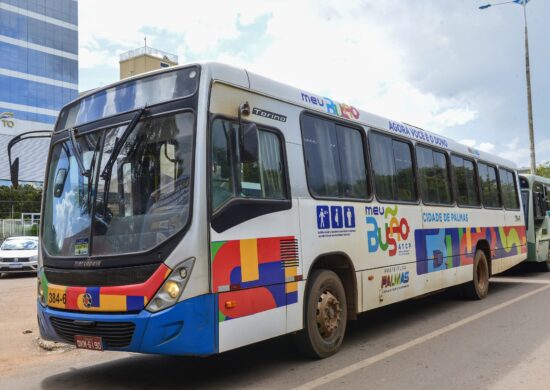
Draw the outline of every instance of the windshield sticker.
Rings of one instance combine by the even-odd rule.
[[[448,148],[448,142],[446,139],[436,136],[425,131],[420,129],[415,128],[405,125],[391,121],[389,121],[389,130],[390,130],[401,135],[404,135],[417,140],[426,142],[441,147]]]
[[[346,104],[340,103],[335,102],[329,98],[325,97],[318,97],[301,92],[301,100],[309,104],[312,104],[316,106],[321,108],[329,114],[344,118],[357,120],[360,116],[360,112],[354,107]]]
[[[336,206],[320,205],[316,207],[316,214],[318,233],[318,238],[326,237],[349,236],[356,231],[355,214],[353,206]]]
[[[80,238],[82,239],[78,239],[75,241],[74,250],[74,254],[79,256],[84,255],[88,255],[89,253],[89,239],[87,238]]]

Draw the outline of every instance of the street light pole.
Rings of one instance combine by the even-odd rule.
[[[524,16],[525,30],[525,53],[526,73],[527,95],[528,114],[529,130],[530,154],[530,166],[531,174],[535,175],[536,171],[535,148],[534,139],[534,132],[532,110],[531,86],[530,71],[529,53],[528,38],[528,32],[526,12],[526,0],[523,3]]]
[[[519,3],[520,1],[523,6],[524,18],[525,44],[525,54],[526,74],[527,94],[528,116],[529,131],[530,153],[530,171],[533,176],[536,172],[535,146],[534,139],[534,131],[532,109],[531,84],[529,55],[528,36],[528,32],[526,10],[526,5],[529,0],[521,0],[519,1],[514,0],[505,2],[493,4],[487,4],[479,7],[480,10],[486,9],[492,6],[501,5],[512,3]]]

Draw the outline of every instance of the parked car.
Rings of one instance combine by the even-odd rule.
[[[11,273],[32,272],[37,270],[38,250],[38,238],[24,236],[22,237],[12,237],[5,240],[0,247],[0,276],[4,273]]]

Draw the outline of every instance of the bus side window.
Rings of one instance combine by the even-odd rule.
[[[515,210],[519,209],[519,201],[517,192],[517,188],[515,179],[515,175],[510,171],[506,169],[501,168],[499,171],[500,177],[502,197],[505,209],[511,209]]]
[[[450,204],[452,201],[451,197],[450,182],[448,174],[447,162],[447,158],[445,154],[423,146],[417,146],[417,161],[422,198],[425,203],[440,204]]]
[[[368,198],[367,172],[363,138],[361,130],[343,125],[333,121],[304,114],[302,118],[302,133],[308,186],[312,196],[331,198],[364,199]]]
[[[414,169],[413,168],[411,147],[409,143],[393,139],[388,136],[376,133],[371,133],[369,137],[369,146],[375,182],[375,189],[378,199],[385,201],[396,201],[415,202],[417,198]]]
[[[287,199],[287,192],[284,167],[282,140],[274,131],[259,128],[259,154],[258,161],[248,162],[240,162],[236,148],[238,131],[238,124],[220,118],[213,121],[212,127],[211,154],[212,163],[211,168],[211,198],[214,211],[232,198],[271,199],[282,200]]]
[[[259,157],[258,161],[241,163],[241,195],[245,197],[263,198],[270,199],[282,199],[286,198],[286,194],[283,169],[281,142],[279,138],[274,132],[259,129]]]
[[[213,122],[212,128],[211,155],[212,162],[211,171],[211,191],[212,205],[214,210],[231,198],[234,194],[234,181],[231,169],[231,161],[232,157],[230,143],[232,135],[236,131],[229,122],[218,119]]]
[[[457,204],[461,206],[473,207],[480,206],[480,199],[476,177],[475,167],[473,161],[457,156],[453,155],[451,159],[452,165],[452,174],[453,186],[455,189]]]
[[[483,163],[479,163],[478,166],[481,188],[483,205],[490,208],[502,208],[502,203],[500,197],[497,175],[495,167]]]

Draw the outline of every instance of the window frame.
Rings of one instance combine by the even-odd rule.
[[[456,195],[454,191],[453,176],[451,159],[448,151],[437,147],[432,146],[422,142],[416,142],[414,149],[415,149],[415,153],[417,182],[419,198],[423,204],[427,206],[448,207],[458,207],[457,199]],[[446,168],[448,179],[449,188],[451,201],[448,203],[438,203],[428,202],[424,200],[424,195],[422,192],[422,187],[420,183],[420,175],[418,161],[417,162],[418,154],[416,148],[420,147],[431,150],[432,152],[436,152],[441,153],[445,156],[446,162]]]
[[[499,199],[500,203],[500,207],[486,206],[483,197],[483,192],[481,184],[481,177],[479,173],[479,166],[477,170],[478,174],[477,176],[478,178],[480,196],[480,200],[482,205],[484,209],[495,210],[504,210],[504,206],[503,201],[501,194],[501,185],[500,180],[499,169],[496,164],[490,163],[484,160],[477,160],[476,164],[483,164],[490,168],[495,169],[497,186],[497,192]]]
[[[516,197],[516,201],[518,206],[517,208],[507,208],[504,201],[504,195],[502,192],[502,185],[500,185],[500,189],[502,201],[503,209],[513,211],[517,211],[521,210],[521,190],[520,188],[518,193],[518,191],[519,183],[517,179],[517,175],[515,171],[509,168],[507,168],[503,166],[499,166],[498,168],[499,174],[499,180],[500,178],[500,170],[503,170],[507,172],[512,174],[514,187],[514,192]],[[499,182],[500,184],[500,179]]]
[[[198,183],[196,176],[196,170],[199,165],[196,160],[198,156],[197,150],[198,120],[196,105],[196,95],[175,102],[171,101],[162,103],[151,109],[149,113],[139,120],[149,120],[185,112],[191,112],[194,116],[192,162],[191,173],[192,171],[189,215],[187,222],[178,232],[169,239],[158,245],[145,251],[112,255],[94,255],[88,256],[91,260],[107,261],[110,267],[118,267],[139,266],[163,263],[155,256],[150,255],[154,253],[170,254],[190,229],[196,211],[194,206],[195,196],[195,187]],[[106,130],[114,127],[128,125],[135,114],[135,110],[86,124],[79,127],[79,136]],[[40,248],[43,254],[45,267],[79,268],[78,263],[83,260],[81,256],[53,256],[48,253],[44,245],[43,237],[45,218],[41,218],[40,225]],[[52,138],[49,148],[46,168],[51,166],[53,148],[58,144],[68,140],[69,136],[67,130],[52,133]],[[49,184],[47,174],[43,184],[43,192]],[[90,249],[93,244],[93,233],[90,237]],[[95,201],[91,212],[95,215]],[[98,171],[94,181],[100,173]],[[98,186],[94,185],[95,192]],[[100,152],[102,153],[103,143]]]
[[[370,172],[372,183],[372,193],[377,202],[387,204],[419,205],[421,204],[421,198],[419,190],[417,169],[415,144],[409,139],[391,134],[373,127],[370,127],[367,133],[367,146]],[[374,168],[371,161],[370,144],[370,134],[372,133],[388,137],[393,141],[394,140],[408,144],[411,152],[411,156],[413,176],[414,188],[416,192],[416,201],[386,200],[379,199],[376,189]]]
[[[239,197],[233,196],[221,204],[218,208],[214,209],[212,201],[212,187],[211,183],[212,177],[212,173],[210,168],[212,163],[212,126],[214,121],[219,119],[233,122],[238,124],[238,118],[220,114],[210,114],[207,126],[207,140],[206,144],[207,170],[207,200],[209,220],[209,225],[212,225],[212,221],[218,217],[233,206],[243,204],[267,204],[284,205],[285,207],[280,209],[290,209],[292,205],[292,194],[291,190],[287,155],[286,144],[283,132],[275,127],[257,123],[258,122],[247,120],[241,120],[241,124],[254,123],[257,125],[259,131],[267,131],[276,135],[280,143],[281,161],[283,164],[283,170],[284,178],[283,183],[286,197],[283,199],[261,198],[255,197]],[[240,187],[240,183],[237,179],[234,168],[230,173],[235,181],[234,185]],[[238,163],[235,155],[232,151],[231,156],[231,164]]]
[[[374,199],[374,188],[372,180],[372,173],[370,161],[370,153],[368,153],[368,138],[364,127],[356,123],[352,123],[341,120],[336,120],[334,117],[322,115],[318,113],[307,110],[303,110],[300,114],[299,120],[300,122],[301,145],[303,160],[304,173],[306,180],[308,192],[311,198],[313,199],[326,201],[353,202],[365,203],[370,202]],[[362,142],[362,150],[364,159],[365,171],[366,175],[367,195],[365,198],[354,198],[340,197],[320,196],[313,193],[308,178],[307,160],[306,151],[304,145],[303,120],[304,116],[308,116],[332,122],[335,126],[337,125],[356,130],[360,133]]]
[[[483,204],[481,196],[480,180],[478,168],[476,159],[463,155],[459,153],[452,152],[450,153],[451,163],[451,173],[453,176],[454,172],[452,170],[452,156],[457,157],[471,162],[473,166],[474,170],[474,182],[479,201],[479,205],[463,205],[458,202],[459,197],[458,196],[458,188],[452,182],[452,185],[454,188],[453,193],[455,200],[456,207],[462,208],[479,209],[483,209]],[[450,180],[452,181],[452,175]]]

